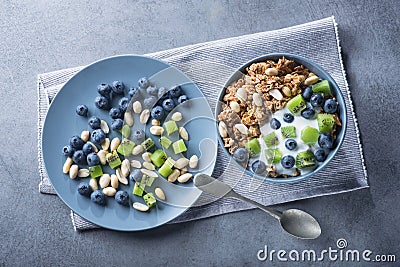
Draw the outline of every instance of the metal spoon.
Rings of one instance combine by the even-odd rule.
[[[277,210],[263,205],[240,195],[233,190],[230,186],[206,174],[197,174],[194,178],[194,183],[196,187],[203,191],[218,197],[226,197],[238,199],[254,205],[279,220],[282,227],[285,231],[294,236],[303,239],[316,239],[321,233],[321,229],[319,223],[309,214],[303,211],[296,209],[291,209],[281,212]]]

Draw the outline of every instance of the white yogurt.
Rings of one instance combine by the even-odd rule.
[[[281,127],[279,129],[275,130],[271,128],[269,123],[268,123],[259,128],[263,137],[274,131],[280,143],[276,146],[282,153],[282,158],[287,155],[292,155],[296,160],[296,156],[299,152],[307,150],[311,148],[312,151],[319,147],[317,143],[313,146],[306,145],[300,138],[302,129],[306,127],[306,126],[310,126],[318,130],[318,124],[316,119],[306,119],[301,116],[294,116],[294,122],[288,123],[283,120],[283,115],[290,112],[286,106],[285,108],[275,112],[272,116],[272,118],[276,118],[281,123]],[[286,148],[285,143],[286,139],[283,138],[281,132],[281,128],[287,126],[295,126],[296,130],[296,138],[289,138],[296,140],[297,146],[294,150],[290,150]],[[293,175],[296,169],[296,164],[293,168],[287,169],[283,168],[280,162],[276,164],[273,164],[276,168],[277,173],[282,174]],[[258,139],[261,146],[260,160],[264,162],[268,165],[272,165],[266,162],[265,151],[267,148],[263,139],[260,137]],[[317,167],[311,167],[309,168],[305,168],[300,170],[302,175],[310,172]],[[317,166],[319,164],[317,161]]]

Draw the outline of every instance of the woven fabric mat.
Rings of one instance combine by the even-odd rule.
[[[344,192],[368,187],[366,169],[364,163],[357,122],[354,111],[342,61],[338,36],[337,25],[333,17],[287,28],[192,45],[146,55],[166,61],[181,70],[197,84],[207,98],[212,109],[215,105],[219,90],[235,68],[252,59],[268,53],[283,52],[301,55],[310,59],[317,63],[330,73],[339,86],[344,96],[349,120],[345,139],[338,153],[325,169],[308,179],[300,182],[288,184],[256,183],[251,177],[244,174],[233,164],[229,164],[229,160],[220,148],[219,148],[213,177],[218,177],[222,175],[225,179],[238,181],[235,186],[235,191],[265,205],[277,204],[296,200]],[[45,117],[50,103],[65,82],[84,67],[82,66],[38,75],[38,155],[40,180],[39,189],[41,193],[50,194],[55,194],[44,166],[41,147],[41,135]],[[245,203],[230,199],[220,199],[206,205],[199,205],[190,209],[169,223],[178,223],[253,208]],[[98,228],[98,226],[88,221],[71,211],[72,222],[75,230],[81,230]]]

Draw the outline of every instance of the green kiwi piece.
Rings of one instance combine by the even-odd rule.
[[[114,169],[122,164],[121,163],[120,157],[119,157],[117,152],[115,151],[112,152],[107,154],[106,155],[106,160],[111,168]]]
[[[134,147],[135,147],[135,143],[132,141],[124,137],[120,145],[118,146],[117,151],[117,152],[126,157],[131,155]]]
[[[328,114],[322,113],[321,114],[317,114],[317,119],[319,131],[322,133],[331,132],[333,129],[335,122],[334,118],[332,114]]]
[[[175,154],[177,154],[187,151],[187,148],[183,140],[184,139],[179,139],[179,140],[173,143],[172,146]]]
[[[307,126],[303,128],[301,132],[301,140],[306,144],[312,146],[317,142],[319,135],[319,131],[316,129],[310,126]]]
[[[289,138],[295,138],[296,136],[296,130],[295,126],[285,126],[281,127],[281,132],[282,136],[284,139]]]
[[[325,96],[331,95],[331,92],[329,82],[326,80],[324,80],[320,82],[313,85],[312,87],[312,91],[315,93],[321,93]]]
[[[160,144],[166,149],[168,149],[172,143],[172,141],[168,138],[166,136],[162,136],[159,140]]]
[[[276,164],[280,162],[282,158],[282,154],[281,151],[277,148],[269,148],[271,149],[266,149],[265,152],[266,160],[268,164]]]
[[[166,153],[161,149],[157,149],[150,157],[150,159],[155,166],[158,167],[162,166],[165,161],[166,161],[167,157]]]
[[[308,167],[311,167],[316,165],[316,159],[314,155],[311,150],[307,150],[305,151],[299,152],[296,157],[296,167],[300,169]]]
[[[271,132],[271,133],[263,137],[263,139],[267,147],[271,147],[275,146],[279,144],[279,140],[278,137],[277,137],[275,132]]]
[[[175,121],[171,120],[169,121],[168,121],[164,123],[164,127],[168,135],[170,135],[175,132],[178,131],[178,127]]]
[[[158,169],[158,173],[165,178],[167,178],[172,172],[173,171],[168,162],[168,160]]]
[[[253,156],[259,154],[261,151],[261,147],[259,142],[257,138],[254,138],[250,140],[245,144],[245,146],[249,151],[251,156]]]
[[[100,165],[97,165],[93,166],[89,166],[89,171],[90,175],[92,178],[96,178],[102,176],[103,174],[102,167]]]
[[[145,186],[137,182],[136,181],[134,186],[133,193],[133,194],[138,196],[142,196],[145,188]]]
[[[128,125],[124,125],[121,130],[121,133],[124,138],[129,138],[130,134],[130,127]]]
[[[147,194],[143,196],[143,198],[147,206],[150,208],[154,206],[155,206],[156,202],[156,197],[155,199],[154,195],[151,192],[147,193]]]
[[[306,102],[302,96],[302,95],[299,94],[287,102],[287,106],[290,112],[295,115],[299,115],[303,109],[304,110],[306,107]]]
[[[147,151],[151,150],[154,146],[155,144],[153,140],[150,137],[148,138],[144,141],[143,141],[141,145],[142,145],[145,150]]]

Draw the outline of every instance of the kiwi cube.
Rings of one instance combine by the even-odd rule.
[[[168,121],[164,123],[164,127],[167,132],[168,135],[170,135],[175,132],[178,131],[178,127],[175,121],[171,120],[169,121]]]
[[[163,148],[164,147],[166,149],[168,149],[172,143],[172,141],[165,136],[162,136],[159,140],[159,141]]]
[[[302,96],[303,95],[298,95],[294,97],[287,102],[287,106],[289,110],[292,114],[299,115],[301,111],[305,109],[306,107],[306,102]]]
[[[113,151],[113,152],[106,154],[106,160],[109,165],[112,169],[114,169],[119,166],[121,165],[121,161],[119,156],[117,152],[118,151]]]
[[[118,146],[117,151],[120,154],[126,157],[131,155],[134,147],[135,147],[135,143],[132,141],[124,137],[120,145]]]
[[[172,146],[175,154],[177,154],[187,151],[187,148],[183,140],[184,139],[179,139],[179,140],[173,143]]]
[[[96,178],[102,176],[103,174],[102,168],[101,165],[97,165],[93,166],[89,166],[89,171],[90,175],[92,178]]]
[[[134,186],[133,193],[133,194],[138,196],[142,196],[145,188],[144,186],[137,182],[136,181]]]
[[[312,146],[317,142],[319,135],[319,131],[316,129],[310,126],[307,126],[303,128],[301,132],[301,140],[306,144]]]
[[[147,151],[151,150],[154,146],[155,144],[153,140],[150,137],[148,138],[144,141],[143,141],[141,145],[142,145],[145,150]]]
[[[296,157],[296,167],[300,169],[308,167],[311,167],[316,165],[316,159],[314,155],[311,150],[307,150],[305,151],[299,152]]]
[[[150,159],[155,166],[158,167],[162,166],[162,164],[166,161],[167,157],[166,153],[161,149],[157,149],[150,157]]]
[[[281,127],[281,132],[282,136],[284,139],[289,138],[295,138],[296,136],[296,130],[295,126],[285,126]]]
[[[331,95],[331,92],[329,82],[326,80],[324,80],[320,82],[313,85],[312,87],[312,91],[315,93],[321,93],[325,96]]]
[[[124,125],[121,130],[121,133],[124,138],[129,138],[130,134],[130,130],[131,132],[129,125]]]
[[[164,164],[165,165],[166,165],[170,168],[172,169],[176,162],[175,160],[174,160],[170,157],[168,157]]]
[[[167,163],[168,161],[167,161],[158,169],[158,173],[165,178],[167,178],[172,172],[173,171],[171,165],[170,167],[169,163]]]
[[[329,114],[317,114],[317,119],[318,127],[320,132],[323,133],[331,132],[333,129],[335,122],[333,115]]]
[[[270,148],[265,150],[265,154],[266,160],[268,164],[276,164],[280,162],[282,158],[282,154],[280,150],[277,148]]]
[[[275,146],[279,144],[279,140],[275,133],[276,132],[271,132],[271,133],[263,137],[263,139],[267,147],[271,147]]]
[[[257,138],[254,138],[250,140],[245,144],[245,146],[249,151],[251,156],[253,156],[259,154],[261,151],[261,147],[259,142]]]
[[[156,202],[156,197],[155,199],[154,195],[151,192],[147,193],[147,194],[143,196],[143,198],[147,206],[150,208],[154,206],[155,206]]]

